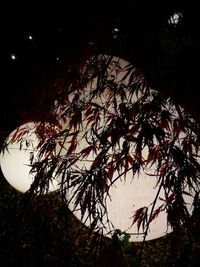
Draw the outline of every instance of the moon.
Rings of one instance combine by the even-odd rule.
[[[141,171],[138,175],[134,175],[129,171],[114,183],[110,186],[109,195],[106,199],[107,215],[103,217],[103,228],[102,229],[104,235],[108,237],[112,237],[114,231],[118,229],[131,235],[130,242],[141,242],[144,240],[150,240],[159,238],[173,231],[167,221],[167,213],[163,209],[154,220],[149,225],[147,233],[142,229],[138,229],[138,225],[133,223],[133,217],[136,211],[141,208],[148,209],[148,215],[149,217],[153,206],[154,210],[163,205],[164,193],[161,188],[154,208],[153,203],[158,191],[157,182],[157,178],[155,174],[155,168],[154,164],[151,168]],[[15,142],[9,143],[8,148],[5,152],[0,154],[0,165],[4,176],[10,185],[20,192],[26,192],[30,187],[35,177],[30,172],[31,168],[30,163],[30,157],[31,153],[37,154],[37,147],[39,140],[35,132],[35,123],[31,122],[20,126],[9,135],[8,140],[12,138],[16,131],[24,128],[29,129],[23,139],[23,143]],[[128,84],[127,67],[131,65],[126,61],[120,58],[114,57],[110,66],[110,80],[114,77],[116,81],[123,81],[125,86]],[[74,151],[74,155],[79,155],[82,150],[88,147],[89,132],[91,127],[90,123],[85,119],[87,116],[85,111],[82,112],[83,120],[81,129],[76,137],[77,146]],[[72,197],[78,188],[75,186],[68,189],[67,199],[69,200],[69,208],[78,219],[88,227],[92,225],[88,218],[89,214],[86,212],[82,219],[80,205],[76,205],[74,197]],[[92,164],[95,158],[95,154],[91,152],[86,158],[79,157],[75,164],[70,165],[71,170],[90,170]],[[97,81],[95,77],[89,86],[81,92],[82,101],[90,100],[90,95],[96,88]],[[106,95],[103,94],[93,99],[93,104],[103,105],[108,101]],[[64,150],[63,147],[58,148],[60,155],[65,155],[71,141],[72,135],[70,134],[66,139]],[[49,191],[54,191],[59,189],[59,181],[55,178],[49,186]],[[104,128],[106,123],[105,114],[100,117],[99,128]],[[192,210],[192,197],[186,195],[185,200],[188,204],[188,210]],[[123,136],[120,141],[115,148],[120,151],[124,141]],[[112,114],[113,111],[111,106],[107,105],[107,112]],[[73,101],[74,97],[73,93],[69,97],[69,101]],[[143,158],[147,157],[147,151],[143,150]],[[117,174],[114,172],[112,180],[116,180]],[[70,126],[65,123],[62,128],[65,129]],[[61,113],[63,109],[60,107],[56,112]],[[107,153],[112,154],[112,149]],[[118,67],[115,69],[116,61]],[[102,225],[98,224],[100,228]]]
[[[30,122],[24,124],[20,126],[16,129],[11,132],[7,139],[8,143],[7,149],[3,152],[1,152],[0,157],[0,166],[3,174],[8,183],[14,188],[18,191],[24,193],[29,190],[34,180],[34,175],[30,173],[31,169],[31,156],[32,152],[36,157],[38,151],[37,147],[39,140],[35,132],[36,122]],[[9,142],[17,132],[24,131],[22,130],[26,130],[26,134],[22,138],[21,142],[17,140],[13,142]],[[59,182],[54,179],[52,183],[49,184],[48,192],[51,192],[59,189]]]
[[[172,230],[167,221],[167,214],[165,210],[161,210],[158,216],[150,223],[146,234],[144,230],[140,228],[138,231],[138,225],[133,223],[133,217],[136,211],[141,208],[148,209],[148,216],[150,216],[152,207],[154,211],[164,203],[165,196],[162,188],[160,191],[155,205],[153,208],[153,203],[156,197],[158,190],[157,184],[158,178],[155,174],[156,165],[152,165],[150,169],[142,171],[137,175],[133,176],[132,172],[130,171],[117,180],[110,188],[109,195],[106,200],[107,213],[108,217],[104,215],[103,222],[103,234],[106,236],[111,237],[115,229],[119,229],[123,232],[130,233],[130,242],[141,242],[144,240],[150,240],[162,237],[163,236],[172,232]],[[113,57],[109,67],[109,76],[106,78],[112,80],[114,76],[115,81],[119,82],[123,81],[124,85],[128,85],[129,80],[129,76],[127,76],[127,67],[130,66],[130,63],[118,57]],[[91,221],[88,219],[89,215],[87,211],[83,217],[81,215],[81,207],[78,205],[73,197],[78,187],[71,187],[68,193],[69,207],[76,217],[87,226],[91,227]],[[84,119],[86,115],[82,112],[82,128],[77,137],[77,147],[74,153],[78,155],[80,151],[88,147],[87,137],[89,139],[90,124]],[[90,170],[91,165],[95,158],[94,153],[90,153],[85,159],[81,158],[76,162],[76,166],[73,166],[75,170]],[[111,105],[109,107],[106,92],[92,99],[92,101],[102,107],[105,105],[107,109],[106,112],[112,114],[113,111]],[[83,101],[89,99],[91,92],[95,91],[97,84],[96,78],[94,78],[82,93]],[[105,114],[102,115],[99,123],[100,127],[104,128],[106,123]],[[192,201],[192,197],[187,196],[185,199],[190,208]],[[120,151],[124,140],[122,137],[116,149]],[[148,154],[148,150],[143,150],[143,157],[147,159]],[[72,92],[72,96],[68,95],[71,102],[74,96]],[[68,139],[65,146],[67,147],[70,142]],[[115,180],[117,175],[115,173],[112,179]],[[118,105],[122,99],[117,99]],[[112,155],[112,150],[107,152]],[[97,226],[101,227],[100,224]]]

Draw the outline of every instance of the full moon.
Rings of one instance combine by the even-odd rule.
[[[165,197],[163,190],[160,190],[155,206],[153,204],[157,194],[158,190],[157,184],[158,180],[155,169],[156,169],[155,164],[149,169],[144,170],[133,177],[132,171],[127,171],[126,176],[122,175],[117,181],[110,186],[109,196],[106,200],[107,213],[100,224],[103,225],[103,234],[106,236],[111,237],[115,228],[130,234],[130,241],[135,242],[140,242],[144,240],[150,240],[161,237],[173,231],[172,230],[167,221],[167,214],[165,210],[160,209],[160,213],[155,219],[151,221],[147,230],[147,235],[142,227],[138,230],[137,222],[133,224],[133,217],[136,211],[141,208],[144,208],[144,211],[148,209],[147,217],[151,215],[151,209],[154,211],[164,204],[163,200]],[[114,56],[108,68],[109,75],[107,79],[113,81],[113,79],[119,83],[123,80],[123,85],[127,86],[129,81],[129,77],[127,74],[127,69],[130,65],[127,61]],[[115,110],[107,99],[106,90],[101,94],[92,99],[93,105],[97,105],[102,113],[100,113],[99,126],[100,131],[106,127],[106,114],[114,114]],[[90,134],[90,123],[86,120],[87,116],[83,110],[81,129],[76,137],[77,147],[74,151],[74,155],[80,155],[81,151],[89,146]],[[88,218],[90,214],[86,211],[83,219],[81,215],[81,208],[73,197],[77,191],[77,186],[69,188],[68,196],[69,202],[69,207],[77,218],[83,222],[86,226],[90,227],[91,222]],[[87,157],[79,158],[74,166],[70,166],[76,171],[89,171],[95,158],[95,154],[91,152]],[[98,79],[94,78],[85,90],[79,92],[81,101],[87,101],[96,89]],[[116,150],[120,151],[122,148],[124,140],[122,137],[116,146]],[[147,160],[148,154],[148,148],[142,152],[144,160]],[[127,94],[123,99],[131,99],[131,101],[135,101],[137,96],[131,97]],[[192,199],[188,196],[184,199],[190,207]],[[73,92],[69,97],[69,103],[73,102],[74,94]],[[119,106],[122,100],[116,97],[115,100]],[[71,136],[66,141],[66,150],[69,145]],[[134,145],[128,150],[134,154]],[[115,180],[118,174],[114,173],[112,180]],[[113,151],[111,148],[107,154],[112,155]],[[103,56],[105,60],[107,56]],[[102,107],[106,106],[106,110]],[[68,125],[65,126],[67,129]],[[96,153],[98,154],[100,150]]]
[[[138,227],[138,223],[133,223],[135,212],[139,209],[146,211],[148,219],[152,212],[161,207],[165,199],[165,192],[161,189],[157,195],[159,189],[155,163],[150,167],[144,168],[138,173],[133,175],[132,170],[126,167],[126,172],[120,174],[116,170],[113,172],[111,180],[116,182],[110,182],[109,196],[107,196],[105,206],[106,204],[107,212],[101,222],[97,222],[97,226],[102,228],[103,235],[111,238],[115,230],[119,229],[123,232],[130,234],[130,242],[141,242],[144,240],[150,240],[158,238],[172,232],[172,228],[168,225],[167,214],[165,210],[161,208],[159,214],[149,223],[147,230]],[[68,135],[62,140],[60,148],[58,143],[59,156],[65,160],[71,160],[69,170],[64,170],[65,175],[70,172],[79,174],[88,173],[91,169],[95,159],[100,153],[102,148],[98,138],[92,137],[92,124],[96,119],[90,117],[95,114],[90,110],[81,110],[81,125],[78,129],[76,122],[70,122],[75,125],[73,129],[68,122],[64,121],[63,126],[63,130],[69,129]],[[21,126],[9,135],[8,140],[12,139],[18,129],[26,128],[27,132],[23,137],[22,142],[10,142],[6,151],[0,155],[0,165],[4,176],[10,185],[21,192],[26,192],[30,187],[35,177],[30,173],[31,169],[31,163],[30,159],[32,154],[37,155],[38,152],[37,147],[39,140],[35,132],[35,122],[30,122]],[[114,105],[127,104],[137,101],[137,97],[141,97],[141,91],[131,95],[126,90],[123,99],[116,95],[114,102],[107,100],[110,96],[106,90],[101,94],[95,95],[97,87],[97,78],[95,77],[87,87],[79,90],[76,96],[73,92],[68,95],[67,103],[72,107],[78,94],[81,105],[91,101],[91,94],[96,96],[92,99],[92,106],[98,109],[98,125],[95,125],[97,135],[105,132],[109,124],[108,120],[109,116],[115,114],[116,110]],[[113,80],[118,83],[122,83],[123,87],[128,87],[131,73],[126,72],[130,65],[129,62],[114,56],[108,67],[108,81],[112,84]],[[87,226],[91,227],[91,221],[88,219],[90,214],[86,211],[83,218],[81,212],[81,206],[74,197],[80,185],[73,186],[73,181],[70,181],[67,196],[69,208],[78,219]],[[113,156],[119,155],[122,150],[125,139],[123,135],[117,140],[114,150],[111,145],[107,152],[108,157],[107,166],[112,163]],[[192,211],[192,205],[193,197],[186,194],[184,199],[188,206],[188,212]],[[59,181],[53,178],[53,182],[49,186],[49,191],[53,191],[59,189]],[[142,150],[142,157],[144,162],[148,162],[148,148]],[[132,160],[135,154],[134,142],[130,142],[129,155],[133,155]],[[62,111],[66,113],[66,106],[59,106],[56,112],[62,117]],[[186,185],[183,191],[188,192],[188,189]],[[92,182],[89,186],[93,186],[96,176]],[[96,145],[95,149],[87,151]],[[71,159],[67,158],[71,154]],[[103,56],[104,59],[109,56]],[[156,204],[153,203],[156,198]],[[70,150],[74,153],[69,152]]]
[[[30,173],[31,169],[31,155],[37,156],[37,147],[39,140],[35,132],[35,128],[36,124],[33,122],[28,123],[24,124],[19,127],[10,133],[7,139],[8,143],[7,149],[3,152],[1,152],[0,157],[0,166],[3,174],[5,178],[12,187],[19,191],[23,193],[30,189],[30,187],[34,180],[34,175]],[[17,132],[24,131],[26,131],[21,140],[17,140],[13,142],[9,142]],[[49,184],[49,192],[55,191],[59,188],[59,184],[57,180],[53,180],[53,182]]]
[[[130,242],[142,242],[146,233],[141,229],[138,232],[137,224],[132,225],[133,219],[133,214],[137,209],[150,206],[148,213],[148,217],[151,209],[151,205],[155,199],[158,188],[156,188],[157,179],[153,177],[149,177],[143,173],[140,174],[139,177],[131,178],[131,173],[127,173],[126,181],[121,180],[117,180],[111,188],[109,192],[110,196],[106,202],[109,221],[107,221],[107,217],[104,218],[104,222],[103,234],[108,237],[112,237],[113,231],[109,231],[114,227],[114,229],[119,229],[123,232],[130,234]],[[156,218],[150,223],[147,235],[145,240],[150,240],[162,237],[172,231],[171,227],[167,225],[167,215],[165,211],[161,211],[157,218]],[[81,216],[80,205],[74,209],[75,203],[74,201],[71,201],[69,205],[75,216],[80,220],[86,224],[86,226],[90,227],[90,223],[88,219],[87,220],[88,214],[87,212],[81,220]],[[159,199],[158,199],[154,208],[155,210],[164,203]],[[164,192],[162,191],[158,196],[164,198]],[[75,189],[69,193],[73,194]]]

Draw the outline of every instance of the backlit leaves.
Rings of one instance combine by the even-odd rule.
[[[133,216],[133,224],[137,223],[137,225],[138,233],[140,230],[140,228],[142,228],[142,232],[145,232],[147,223],[148,221],[148,208],[146,207],[142,207],[135,211],[135,214]]]
[[[81,208],[82,219],[87,212],[91,220],[103,222],[103,216],[107,213],[106,204],[106,198],[109,194],[110,186],[118,179],[134,179],[135,174],[139,174],[141,170],[147,171],[151,166],[155,169],[151,175],[157,176],[157,185],[162,186],[165,194],[164,204],[152,211],[150,216],[147,212],[149,207],[140,207],[133,216],[133,224],[137,224],[138,232],[142,227],[143,231],[149,222],[154,221],[165,208],[168,214],[168,221],[174,228],[178,225],[186,223],[189,216],[188,209],[183,197],[186,191],[196,193],[199,189],[200,170],[199,157],[199,126],[190,115],[170,99],[164,99],[156,91],[149,88],[147,82],[141,73],[130,64],[122,66],[120,59],[102,55],[91,58],[80,71],[80,76],[66,88],[59,89],[55,104],[52,108],[52,117],[56,118],[55,127],[47,127],[43,124],[36,128],[41,141],[39,142],[40,156],[44,161],[33,164],[33,170],[36,174],[36,181],[42,180],[41,186],[45,186],[45,179],[55,171],[57,176],[61,177],[61,194],[67,194],[68,190],[74,186],[76,188],[73,195],[75,206]],[[22,129],[13,135],[13,141],[23,139]],[[128,171],[133,174],[128,176]]]

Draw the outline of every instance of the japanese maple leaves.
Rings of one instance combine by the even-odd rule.
[[[109,189],[117,179],[135,179],[135,174],[139,175],[141,170],[149,174],[148,180],[153,176],[157,177],[156,187],[164,190],[165,197],[162,204],[154,210],[154,203],[160,198],[159,191],[153,203],[149,203],[149,207],[142,207],[133,214],[133,223],[138,225],[138,231],[142,227],[144,231],[148,228],[150,222],[156,218],[164,209],[168,211],[168,220],[172,227],[176,226],[175,219],[180,224],[184,223],[189,215],[188,206],[184,199],[186,195],[192,199],[199,186],[200,168],[197,160],[199,155],[199,140],[198,135],[199,127],[188,113],[170,99],[163,99],[156,91],[149,88],[145,79],[139,71],[128,63],[124,65],[119,58],[101,55],[91,58],[80,72],[80,78],[66,88],[59,89],[59,96],[52,110],[52,115],[56,120],[57,130],[43,141],[39,148],[48,156],[44,157],[55,170],[56,174],[61,177],[61,192],[69,202],[74,198],[75,208],[80,206],[82,217],[87,213],[91,221],[103,223],[103,216],[108,216],[106,206],[106,200],[109,195]],[[33,168],[39,173],[43,166],[35,164]],[[67,196],[69,188],[73,188],[71,197]],[[50,141],[54,148],[48,152]]]

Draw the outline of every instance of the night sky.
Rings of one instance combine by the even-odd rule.
[[[86,4],[86,2],[65,4],[55,3],[41,6],[31,3],[24,5],[10,5],[1,9],[0,23],[1,27],[1,59],[0,63],[1,79],[1,96],[0,101],[1,123],[1,131],[11,130],[22,120],[25,113],[35,108],[36,103],[39,99],[47,93],[53,82],[59,74],[65,72],[70,65],[79,60],[80,57],[98,43],[99,46],[105,47],[113,37],[113,29],[119,29],[121,48],[120,52],[126,59],[133,58],[138,65],[144,68],[152,83],[159,87],[171,85],[171,92],[176,89],[181,100],[181,90],[188,95],[188,89],[195,95],[199,89],[199,72],[197,67],[200,61],[199,21],[196,7],[191,2],[188,6],[176,1],[170,1],[158,5],[153,1],[134,1],[128,4],[124,2],[121,6],[116,4],[110,7],[101,3]],[[170,33],[173,39],[166,40],[164,32],[168,19],[176,10],[184,14],[184,24],[174,33]],[[197,96],[190,99],[198,104]]]
[[[64,68],[69,57],[74,49],[75,45],[80,44],[79,40],[83,40],[83,30],[81,30],[82,25],[73,25],[72,16],[68,17],[67,14],[69,10],[56,7],[45,7],[40,8],[32,6],[24,9],[17,8],[10,6],[4,10],[1,20],[1,60],[0,64],[1,70],[1,100],[0,104],[1,118],[1,128],[12,127],[20,118],[20,113],[33,107],[35,99],[40,97],[42,91],[47,90],[48,83],[53,81],[53,75],[63,68]],[[80,27],[78,35],[76,27]]]
[[[158,89],[167,96],[173,96],[200,120],[200,77],[199,73],[200,59],[200,32],[199,27],[200,23],[199,9],[195,0],[191,0],[186,3],[182,0],[178,1],[173,0],[165,1],[136,0],[130,1],[116,1],[112,4],[101,1],[90,1],[88,5],[86,1],[66,1],[62,3],[49,1],[45,4],[39,4],[29,1],[25,4],[14,3],[8,3],[6,7],[1,6],[0,13],[0,48],[0,129],[0,143],[24,120],[28,119],[44,105],[54,83],[67,76],[68,70],[72,67],[77,66],[81,58],[88,55],[94,51],[108,52],[110,46],[118,44],[118,49],[116,54],[133,63],[143,70],[150,84]],[[183,20],[180,25],[169,27],[168,19],[176,12],[180,12],[183,16]],[[13,223],[12,218],[9,213],[8,219]],[[115,38],[116,28],[119,36]],[[18,240],[18,228],[16,234]]]

